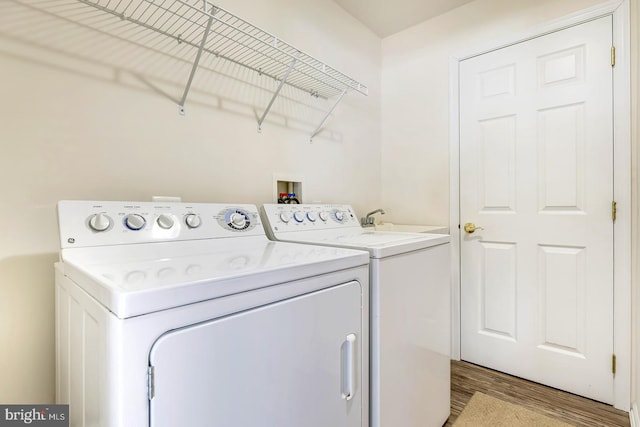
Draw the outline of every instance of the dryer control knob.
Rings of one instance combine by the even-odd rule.
[[[304,213],[297,211],[299,212],[295,212],[293,215],[294,220],[298,222],[298,223],[302,223],[304,221],[305,217]]]
[[[281,212],[279,216],[281,221],[284,223],[288,223],[289,222],[291,218],[289,213],[287,212]]]
[[[339,222],[342,222],[344,219],[344,213],[340,211],[335,211],[334,214],[335,219]]]
[[[243,214],[237,213],[233,213],[230,218],[231,219],[230,224],[233,228],[238,229],[242,229],[246,226],[247,220]]]
[[[142,216],[138,214],[129,214],[125,216],[124,224],[125,222],[126,227],[134,231],[142,229],[145,225],[146,221],[143,216]]]
[[[322,221],[325,222],[328,220],[329,216],[326,211],[323,211],[319,213],[319,216]]]
[[[157,223],[160,227],[164,229],[168,229],[172,228],[174,224],[174,220],[172,216],[168,214],[161,214],[157,219]]]
[[[98,213],[94,215],[89,219],[89,227],[93,230],[99,232],[107,230],[111,225],[111,219],[106,214],[102,213]]]
[[[306,216],[309,221],[311,222],[315,222],[317,220],[317,216],[315,212],[307,212]]]
[[[190,229],[197,228],[202,224],[201,218],[196,214],[190,213],[192,214],[187,214],[184,219],[185,223]]]

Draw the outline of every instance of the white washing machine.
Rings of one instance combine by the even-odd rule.
[[[126,202],[62,201],[58,206],[62,260],[56,264],[56,357],[57,403],[70,403],[70,426],[131,427],[224,426],[301,427],[368,427],[368,258],[366,252],[268,241],[255,205]]]
[[[368,251],[370,256],[371,333],[370,340],[371,426],[376,427],[441,427],[450,415],[450,261],[449,235],[370,231],[362,227],[353,209],[347,205],[299,205],[267,204],[261,209],[270,239],[344,248],[354,248]]]

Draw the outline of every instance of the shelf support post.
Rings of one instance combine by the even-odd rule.
[[[320,132],[323,126],[331,114],[337,106],[347,92],[347,88],[345,88],[336,101],[330,109],[326,114],[318,126],[311,135],[310,137],[310,141],[312,141],[315,136]]]
[[[181,99],[179,103],[179,110],[180,114],[185,114],[184,107],[185,102],[191,86],[196,70],[197,70],[202,53],[213,22],[215,12],[215,8],[210,15],[207,24],[206,28],[195,59],[193,64],[192,69],[185,88]],[[206,0],[204,2],[204,10],[206,14],[208,1]]]
[[[276,98],[286,82],[296,63],[300,55],[300,52],[298,52],[291,62],[285,74],[281,80],[279,85],[272,97],[264,112],[261,117],[258,121],[258,132],[261,132],[261,127],[263,122],[270,110]]]

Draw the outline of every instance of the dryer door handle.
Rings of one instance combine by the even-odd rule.
[[[341,396],[344,400],[349,401],[353,397],[355,380],[354,376],[356,367],[355,364],[355,353],[354,345],[356,338],[356,334],[348,334],[341,347]]]

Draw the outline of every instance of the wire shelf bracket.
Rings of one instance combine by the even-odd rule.
[[[211,15],[208,20],[206,28],[203,34],[202,40],[200,44],[186,85],[184,90],[183,95],[179,103],[179,110],[180,114],[185,115],[184,105],[187,97],[202,55],[213,21],[216,11],[215,6],[212,9]],[[206,12],[209,1],[204,0],[203,10]]]
[[[314,137],[319,134],[328,118],[340,102],[348,90],[345,88],[333,105],[330,109],[326,114],[318,126],[311,135],[310,137],[310,141],[312,142]]]
[[[196,51],[182,97],[179,101],[179,111],[184,115],[184,106],[202,59],[207,55],[228,61],[280,82],[258,124],[259,130],[285,84],[316,97],[328,100],[339,95],[338,103],[347,92],[354,91],[368,96],[368,87],[250,23],[206,0],[78,0],[79,2],[141,27],[141,31],[150,31],[189,47]],[[310,137],[316,136],[336,106],[336,102]]]
[[[294,58],[291,62],[285,74],[281,80],[277,88],[273,94],[271,99],[262,116],[258,121],[258,132],[261,132],[262,123],[266,117],[270,110],[275,100],[279,94],[286,82],[289,76],[293,70],[296,63],[300,55],[300,53]]]

